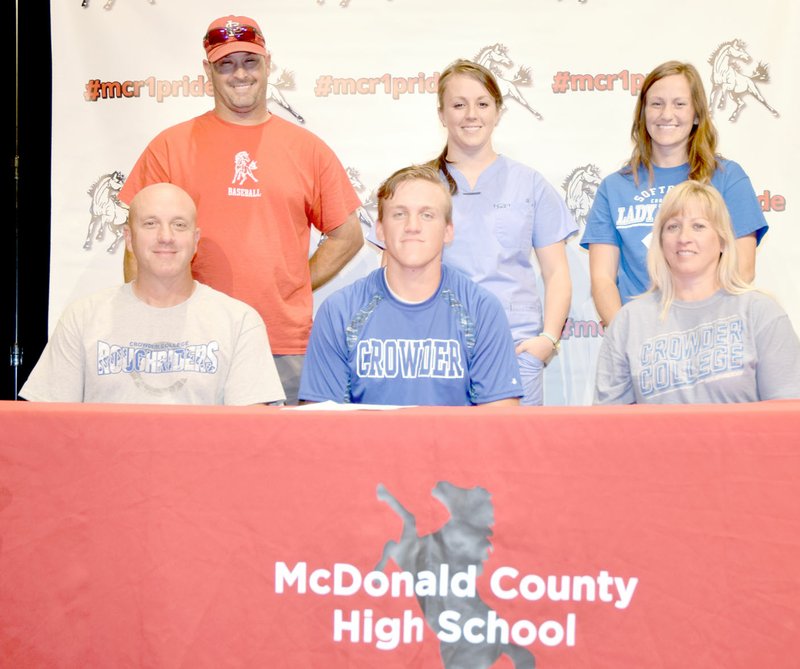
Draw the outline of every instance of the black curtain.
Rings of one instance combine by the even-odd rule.
[[[16,119],[13,145],[11,141],[12,132],[7,132],[5,181],[10,187],[6,202],[13,206],[14,222],[10,221],[11,213],[7,214],[2,250],[0,289],[3,293],[0,323],[0,360],[3,370],[1,400],[13,400],[36,362],[46,342],[49,290],[51,154],[52,78],[50,26],[50,3],[44,0],[18,0],[14,9],[8,4],[5,25],[16,25]],[[21,363],[15,353],[20,350],[22,354]]]

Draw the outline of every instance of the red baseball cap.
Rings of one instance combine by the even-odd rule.
[[[256,21],[249,17],[229,15],[215,20],[209,25],[207,32],[203,39],[203,43],[209,62],[214,62],[233,52],[249,52],[267,56],[264,36]]]

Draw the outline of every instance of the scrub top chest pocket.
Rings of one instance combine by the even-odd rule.
[[[501,246],[510,249],[530,249],[532,245],[532,238],[534,214],[533,204],[529,202],[502,202],[494,204],[493,219],[495,236]]]

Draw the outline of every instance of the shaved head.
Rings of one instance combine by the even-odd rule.
[[[139,191],[131,201],[129,209],[129,222],[131,223],[140,218],[145,217],[155,208],[164,209],[170,209],[174,215],[180,215],[190,222],[192,227],[196,227],[196,206],[190,195],[180,187],[174,184],[165,182],[148,185]]]

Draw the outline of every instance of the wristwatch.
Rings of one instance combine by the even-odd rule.
[[[555,337],[552,335],[544,331],[543,331],[538,335],[548,339],[552,344],[554,351],[558,352],[560,348],[560,339]]]

